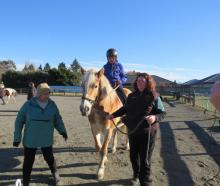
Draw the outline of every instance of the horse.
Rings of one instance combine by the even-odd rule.
[[[14,103],[16,103],[16,99],[15,98],[17,94],[16,90],[11,88],[4,88],[2,92],[2,95],[7,97],[7,99],[5,103],[5,104],[9,103],[10,99],[12,98]]]
[[[107,79],[104,74],[104,69],[99,70],[98,72],[92,69],[87,71],[82,69],[83,78],[82,85],[83,95],[81,99],[80,110],[83,116],[87,116],[90,123],[91,128],[95,143],[96,150],[101,154],[101,160],[98,167],[97,176],[98,180],[102,180],[104,177],[105,164],[107,161],[108,146],[112,136],[113,136],[113,140],[112,153],[116,153],[117,139],[117,131],[114,124],[115,123],[119,123],[120,119],[115,117],[114,122],[110,120],[106,120],[105,115],[107,113],[112,113],[122,107],[122,104],[116,92],[112,87]],[[132,92],[128,89],[124,88],[126,96],[127,96]],[[103,135],[103,143],[101,143],[101,135]],[[127,148],[129,148],[128,143],[127,139]]]

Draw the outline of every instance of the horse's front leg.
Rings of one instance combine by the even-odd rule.
[[[108,146],[112,135],[113,129],[109,128],[110,129],[106,129],[104,136],[104,141],[100,152],[101,158],[100,165],[99,163],[98,173],[97,175],[99,180],[102,180],[104,177],[105,163],[107,162]]]
[[[7,99],[5,103],[8,104],[10,99],[10,96],[7,96]]]
[[[96,125],[91,123],[91,128],[95,143],[95,147],[98,153],[100,151],[102,146],[101,143],[101,135],[99,131],[97,129]]]

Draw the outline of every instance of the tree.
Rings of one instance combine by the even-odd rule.
[[[37,71],[32,73],[26,73],[19,71],[6,71],[2,76],[2,81],[4,82],[5,86],[17,88],[22,88],[27,87],[28,83],[31,81],[35,83],[36,85],[42,82],[48,82],[49,77],[48,73],[44,72]]]
[[[81,68],[81,66],[76,58],[75,58],[70,66],[71,66],[71,70],[74,72],[80,72]]]
[[[58,70],[66,70],[67,69],[65,64],[66,63],[62,62],[58,65]]]
[[[50,66],[49,63],[46,63],[44,67],[44,71],[47,72],[52,68]]]
[[[40,65],[38,68],[38,71],[43,71],[41,64]]]
[[[25,66],[22,71],[26,73],[32,73],[36,71],[35,66],[32,64],[26,63]]]
[[[0,61],[0,66],[3,71],[12,70],[16,70],[16,66],[14,62],[11,60],[2,60],[4,61]]]

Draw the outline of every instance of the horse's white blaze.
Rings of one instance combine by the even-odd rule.
[[[82,99],[81,102],[80,107],[83,112],[84,112],[86,116],[90,115],[92,109],[92,105],[88,100]]]

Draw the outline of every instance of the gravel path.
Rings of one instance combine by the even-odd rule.
[[[176,101],[171,104],[164,103],[168,114],[165,120],[161,123],[161,127],[158,135],[152,162],[153,182],[152,186],[182,186],[205,185],[211,185],[215,186],[220,185],[220,173],[218,174],[220,163],[220,127],[216,125],[211,131],[210,128],[213,122],[212,116],[203,114],[201,110],[193,108],[190,106],[180,104]],[[96,172],[99,160],[99,154],[95,152],[94,142],[89,124],[87,118],[81,116],[79,110],[80,98],[74,97],[52,97],[59,107],[67,129],[69,138],[67,144],[57,132],[55,134],[54,153],[62,180],[61,185],[93,186],[122,185],[129,185],[129,180],[132,175],[131,166],[129,160],[129,153],[121,148],[120,141],[118,151],[114,154],[109,153],[108,158],[108,163],[106,168],[104,180],[100,182],[96,180]],[[13,148],[12,146],[14,123],[16,112],[0,112],[0,186],[14,185],[15,180],[22,177],[22,173],[23,151],[22,146],[19,148]],[[43,186],[44,185],[51,185],[52,181],[47,165],[44,161],[40,151],[36,156],[32,174],[32,180],[31,185]],[[0,110],[5,111],[18,110],[24,102],[26,97],[19,94],[16,104],[0,105]]]

